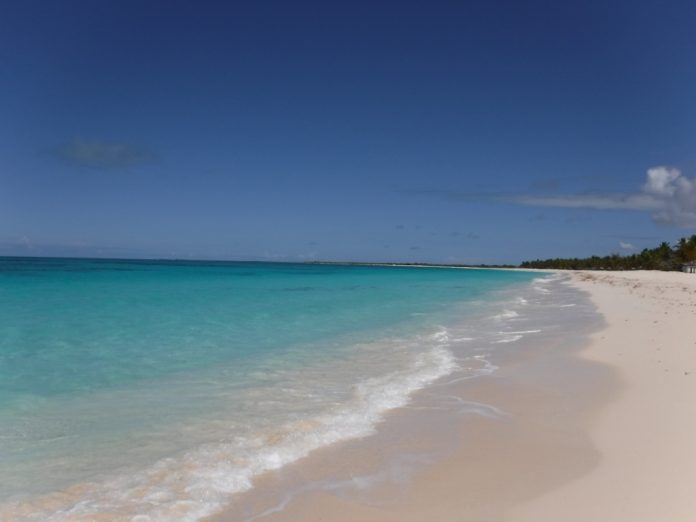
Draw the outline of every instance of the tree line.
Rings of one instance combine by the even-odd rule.
[[[696,261],[696,234],[688,238],[682,238],[673,246],[666,242],[662,242],[658,247],[651,249],[646,248],[639,253],[628,255],[613,254],[606,256],[594,256],[586,258],[560,258],[541,260],[525,261],[519,265],[523,268],[589,270],[661,270],[665,271],[680,270],[683,264]]]

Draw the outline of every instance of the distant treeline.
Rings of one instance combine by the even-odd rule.
[[[521,263],[520,268],[561,269],[567,269],[580,270],[584,269],[597,270],[633,270],[637,269],[670,271],[675,270],[681,270],[682,264],[690,262],[696,262],[696,234],[688,238],[682,238],[672,247],[666,241],[653,249],[645,249],[638,253],[627,255],[614,254],[602,257],[594,256],[587,258],[570,258],[566,259],[560,258],[543,260],[527,261]]]

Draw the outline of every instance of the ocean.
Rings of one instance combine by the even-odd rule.
[[[0,258],[0,519],[56,521],[91,520],[104,513],[121,520],[197,520],[222,508],[235,496],[251,489],[260,474],[291,464],[320,447],[373,434],[390,410],[407,404],[412,394],[451,374],[472,379],[496,371],[490,355],[539,330],[514,328],[532,295],[543,299],[548,292],[539,274],[500,270],[240,262],[198,262],[20,258]]]

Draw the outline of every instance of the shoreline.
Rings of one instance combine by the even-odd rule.
[[[570,275],[573,287],[586,294],[604,318],[605,325],[568,342],[561,351],[552,343],[523,354],[509,354],[505,365],[492,376],[458,384],[455,392],[467,401],[505,414],[477,413],[447,424],[452,433],[434,435],[412,424],[413,412],[406,408],[394,411],[375,436],[319,450],[285,472],[262,478],[251,502],[263,516],[243,516],[233,507],[206,520],[214,521],[259,520],[273,522],[304,520],[370,521],[470,520],[475,522],[569,520],[690,520],[696,504],[689,492],[696,479],[696,410],[687,399],[696,396],[696,357],[675,344],[687,334],[692,348],[696,339],[696,327],[684,323],[696,315],[696,279],[680,273],[624,272],[560,272]],[[407,438],[414,448],[444,447],[438,456],[432,454],[398,476],[360,489],[351,483],[345,492],[334,478],[346,475],[352,482],[378,472],[384,445]],[[654,329],[670,337],[663,342],[664,360],[673,366],[672,372],[653,369],[649,343]],[[632,358],[620,347],[627,336],[641,350]],[[310,485],[290,492],[280,493],[289,483]],[[444,422],[436,416],[421,414],[426,423]],[[646,393],[660,398],[646,404]],[[676,434],[681,417],[685,418],[682,431]],[[675,366],[693,364],[680,373]],[[645,318],[662,314],[651,323]],[[669,310],[660,309],[667,299]]]
[[[535,496],[556,484],[579,476],[596,464],[597,456],[572,416],[590,416],[603,395],[615,393],[613,373],[601,364],[578,362],[573,355],[583,347],[589,333],[599,328],[601,319],[584,294],[556,280],[558,292],[553,294],[531,281],[526,297],[539,303],[530,305],[529,318],[508,319],[504,312],[505,327],[530,336],[495,345],[494,364],[499,367],[493,374],[452,384],[440,383],[415,393],[409,406],[393,410],[372,436],[323,448],[291,466],[259,478],[255,488],[228,509],[206,520],[216,521],[371,520],[460,520],[463,510],[476,520],[497,520],[503,509]],[[501,495],[498,477],[511,471],[505,465],[517,461],[515,486]],[[554,463],[568,450],[580,455],[561,469]],[[572,385],[572,408],[567,411],[568,390],[558,393],[559,379]],[[559,339],[565,338],[568,331],[573,333],[564,350],[553,352]],[[542,473],[538,481],[529,481],[524,470],[535,468]],[[560,299],[572,299],[575,308],[564,308]],[[439,396],[458,401],[443,404]],[[595,390],[587,390],[589,380],[595,384]],[[545,378],[544,369],[554,370]],[[540,431],[547,433],[542,437],[535,436]]]

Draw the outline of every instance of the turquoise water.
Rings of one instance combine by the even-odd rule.
[[[152,520],[177,518],[194,520],[218,506],[225,496],[251,488],[256,474],[293,461],[319,446],[371,432],[385,410],[405,403],[410,393],[451,372],[457,363],[451,355],[448,325],[463,315],[472,315],[504,289],[532,281],[532,274],[507,271],[258,263],[186,262],[2,258],[0,262],[0,501],[10,515],[30,501],[35,504],[26,519],[84,520],[107,506],[125,516],[146,512]],[[60,510],[45,507],[39,499],[56,490],[66,491]]]

